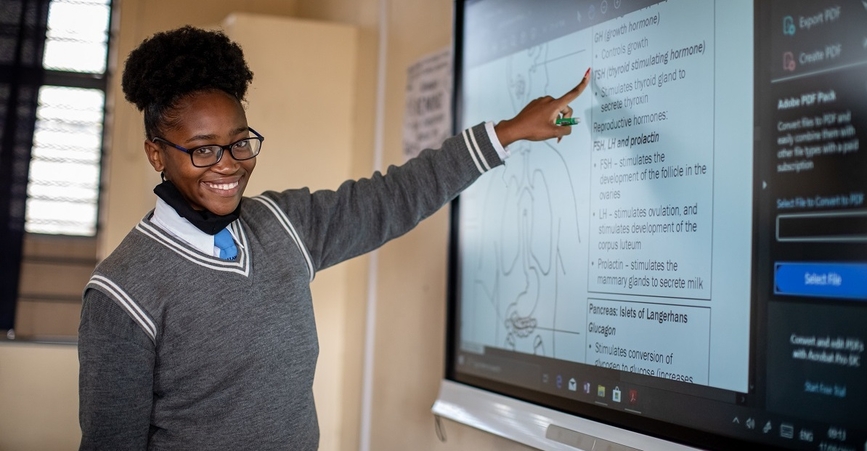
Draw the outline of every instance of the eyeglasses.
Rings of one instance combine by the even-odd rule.
[[[155,137],[151,140],[154,142],[161,142],[189,154],[194,167],[208,167],[217,164],[221,159],[225,150],[228,150],[234,159],[238,161],[248,160],[256,157],[260,152],[264,137],[251,128],[247,129],[256,136],[239,140],[235,142],[225,146],[214,144],[201,146],[190,149],[185,148],[175,144],[163,138]]]

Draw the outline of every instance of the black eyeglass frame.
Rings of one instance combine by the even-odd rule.
[[[258,156],[261,151],[262,144],[265,138],[253,129],[248,126],[248,130],[256,136],[241,139],[227,145],[211,144],[203,145],[188,149],[173,143],[161,137],[155,136],[151,141],[155,143],[161,142],[186,153],[190,156],[191,162],[193,166],[201,168],[213,166],[220,162],[225,151],[228,150],[232,157],[237,161],[242,161],[249,160]],[[195,163],[193,152],[204,147],[217,147],[220,149],[216,157],[216,161],[207,165],[199,165]],[[259,148],[255,154],[246,158],[237,158],[233,150],[235,145],[243,141],[255,140],[259,141]]]

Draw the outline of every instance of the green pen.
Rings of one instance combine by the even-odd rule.
[[[569,126],[576,125],[580,122],[580,118],[574,117],[571,117],[567,118],[558,118],[555,123],[556,125],[565,126]]]

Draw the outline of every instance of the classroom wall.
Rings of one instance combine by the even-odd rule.
[[[80,431],[78,425],[78,360],[77,347],[71,344],[40,344],[20,342],[0,342],[0,450],[19,451],[57,451],[77,449],[80,439]]]
[[[355,27],[329,22],[243,13],[234,13],[220,24],[228,36],[242,46],[248,64],[256,75],[246,98],[248,103],[247,118],[249,125],[267,137],[246,193],[254,194],[269,190],[281,191],[291,187],[308,187],[313,190],[335,187],[353,175],[349,171],[354,155],[353,116],[357,55],[357,31]],[[319,337],[320,352],[314,384],[314,392],[320,423],[320,444],[323,449],[339,449],[340,443],[358,422],[354,418],[344,419],[343,414],[358,412],[357,389],[344,386],[344,381],[357,379],[359,360],[347,358],[349,354],[356,355],[359,329],[347,333],[347,322],[351,320],[352,305],[363,305],[363,296],[348,286],[350,272],[359,262],[349,262],[317,273],[311,287]]]
[[[423,222],[412,232],[380,248],[374,281],[377,300],[375,330],[373,400],[369,450],[527,450],[525,446],[444,419],[447,441],[443,444],[437,439],[430,408],[435,400],[443,373],[446,296],[446,265],[448,230],[448,207]],[[387,55],[383,147],[383,165],[402,163],[402,131],[406,69],[420,57],[451,45],[453,1],[386,0]],[[340,19],[341,11],[361,2],[369,10],[379,8],[378,0],[329,0],[299,3],[299,12],[325,20]]]
[[[437,439],[430,408],[435,400],[444,369],[446,264],[448,232],[448,210],[447,206],[408,234],[384,246],[379,252],[372,282],[375,287],[376,303],[373,397],[369,450],[528,450],[525,446],[444,419],[447,441],[443,444]],[[453,4],[451,0],[385,0],[387,47],[385,77],[385,111],[383,135],[383,166],[402,163],[402,129],[406,69],[420,57],[451,45]],[[369,38],[379,29],[380,0],[301,0],[297,12],[304,17],[353,23]],[[372,114],[375,108],[375,99],[365,99],[360,107]],[[377,44],[368,39],[362,47],[368,48]],[[374,79],[369,86],[376,87]]]

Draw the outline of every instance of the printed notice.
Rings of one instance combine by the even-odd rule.
[[[596,292],[710,300],[713,192],[713,90],[714,10],[696,2],[682,2],[675,8],[649,8],[600,25],[593,30],[593,66],[592,153],[589,246],[589,291]]]
[[[450,48],[445,48],[422,58],[408,68],[406,85],[403,141],[404,155],[407,160],[417,156],[424,148],[437,148],[447,138],[451,136],[451,110],[450,95],[452,87],[452,56]]]

